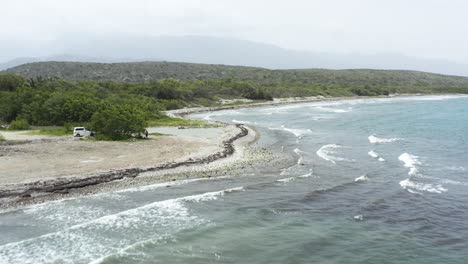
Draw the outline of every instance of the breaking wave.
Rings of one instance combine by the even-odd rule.
[[[281,128],[274,128],[270,127],[269,130],[280,130],[288,132],[292,134],[297,137],[296,142],[297,143],[299,143],[299,140],[303,138],[306,135],[311,133],[312,131],[309,129],[300,129],[288,128],[283,125]]]
[[[374,135],[372,135],[368,137],[369,142],[373,144],[380,143],[389,143],[401,140],[400,138],[379,138]]]
[[[252,122],[248,121],[239,120],[233,119],[232,121],[233,123],[244,124],[252,124]]]
[[[440,194],[441,193],[449,191],[441,185],[435,185],[422,183],[418,183],[410,180],[411,179],[405,179],[399,183],[402,188],[412,193],[416,193],[421,194],[422,190],[423,191]]]
[[[399,160],[403,162],[405,167],[406,167],[410,169],[408,173],[408,175],[413,176],[417,175],[419,172],[417,165],[421,165],[421,163],[418,156],[413,155],[406,153],[404,153],[399,156]]]
[[[420,192],[441,193],[449,191],[440,184],[433,184],[416,182],[411,178],[417,176],[421,178],[427,178],[432,179],[426,176],[420,175],[418,166],[422,164],[420,161],[418,156],[412,155],[408,153],[404,153],[399,156],[399,160],[403,162],[405,167],[409,169],[408,176],[409,174],[410,178],[403,180],[399,183],[402,188],[412,193],[416,193],[421,194]],[[431,178],[436,179],[438,178]]]
[[[368,155],[371,157],[378,159],[378,160],[383,162],[384,161],[386,160],[384,159],[376,152],[372,150],[368,152]]]
[[[345,109],[339,109],[329,108],[321,106],[317,106],[316,109],[327,112],[340,113],[344,113],[351,112],[351,108]]]
[[[350,160],[345,158],[335,156],[332,154],[336,154],[335,148],[336,149],[341,148],[342,146],[334,144],[329,144],[322,146],[316,153],[319,157],[334,164],[336,164],[337,161],[346,161],[351,162],[354,160]]]
[[[353,181],[357,182],[362,181],[366,181],[370,179],[366,176],[368,175],[363,175],[359,177],[358,177]]]
[[[208,221],[201,219],[196,215],[192,215],[185,203],[192,202],[201,202],[215,200],[228,193],[244,190],[243,186],[214,192],[210,192],[160,201],[113,214],[107,215],[52,233],[16,242],[0,245],[0,263],[67,263],[71,262],[88,263],[103,256],[115,254],[122,251],[126,245],[130,245],[136,242],[161,237],[162,227],[166,236],[184,229],[197,226]],[[128,232],[132,232],[132,236],[127,236]]]
[[[304,158],[303,154],[305,154],[307,153],[297,148],[295,149],[294,150],[294,151],[299,157],[297,161],[297,164],[302,165],[303,163]]]
[[[286,178],[277,180],[277,182],[281,182],[285,183],[290,182],[296,179],[296,177],[288,177],[290,178]]]

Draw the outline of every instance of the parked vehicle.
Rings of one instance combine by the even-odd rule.
[[[91,131],[86,130],[86,128],[84,127],[74,127],[73,134],[75,137],[92,136],[95,134]]]

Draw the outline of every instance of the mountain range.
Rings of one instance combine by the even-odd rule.
[[[270,69],[309,69],[313,68],[330,69],[378,69],[411,70],[463,76],[468,76],[468,64],[444,60],[415,58],[400,54],[343,54],[290,50],[272,45],[236,39],[221,38],[200,36],[187,36],[179,37],[167,36],[153,37],[131,36],[101,36],[68,38],[58,41],[51,49],[55,51],[48,56],[19,58],[0,64],[0,71],[27,63],[43,61],[57,61],[100,62],[104,63],[121,62],[160,61],[249,66]]]

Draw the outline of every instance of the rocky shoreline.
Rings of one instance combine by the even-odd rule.
[[[141,173],[167,170],[185,166],[189,166],[205,164],[230,156],[235,152],[234,143],[237,140],[248,135],[248,129],[241,124],[237,124],[236,126],[240,131],[236,134],[222,142],[222,151],[203,157],[196,159],[190,158],[186,160],[178,162],[170,162],[157,166],[145,168],[132,168],[112,171],[86,177],[64,178],[60,178],[49,180],[37,181],[29,183],[13,184],[0,187],[0,207],[8,207],[17,204],[32,203],[35,198],[55,194],[66,194],[72,189],[76,189],[93,186],[100,184],[107,183],[128,178],[135,178]]]

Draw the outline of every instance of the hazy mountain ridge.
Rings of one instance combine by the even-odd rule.
[[[386,85],[399,86],[404,85],[434,87],[468,87],[468,77],[453,76],[423,72],[398,70],[382,70],[360,69],[338,70],[316,69],[281,70],[271,70],[263,68],[209,64],[180,63],[176,62],[143,62],[121,63],[94,63],[72,62],[35,62],[14,67],[2,72],[18,74],[26,78],[41,77],[60,77],[72,81],[88,80],[101,81],[130,82],[141,82],[171,78],[182,80],[212,80],[230,78],[234,80],[262,82],[288,82],[319,83],[353,85]]]
[[[13,60],[6,64],[0,64],[0,70],[16,66],[22,63],[42,61],[64,61],[97,62],[109,63],[114,62],[149,61],[175,61],[193,63],[237,65],[275,69],[299,69],[308,68],[349,69],[363,68],[370,69],[396,69],[421,71],[464,76],[468,76],[468,65],[451,61],[436,59],[425,59],[410,57],[402,54],[384,53],[379,54],[333,53],[291,50],[268,44],[236,39],[199,36],[188,36],[178,37],[170,36],[148,37],[144,36],[106,35],[81,36],[77,35],[57,40],[52,48],[59,54],[71,54],[69,55],[52,55],[27,59]]]

